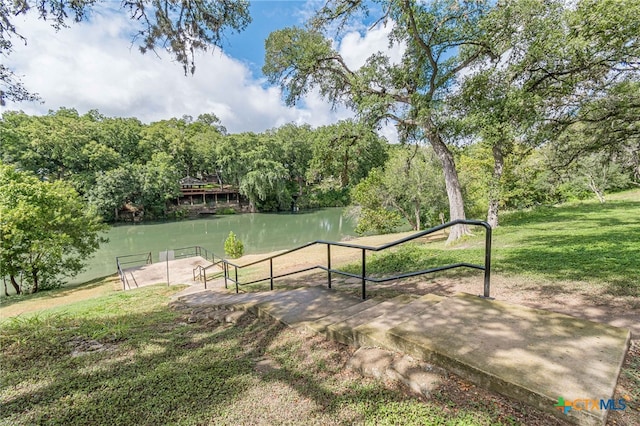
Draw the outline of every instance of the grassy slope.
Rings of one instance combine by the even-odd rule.
[[[464,382],[453,381],[425,401],[408,396],[394,385],[361,378],[343,369],[350,354],[347,348],[247,316],[236,326],[188,322],[183,313],[167,309],[168,296],[177,289],[157,286],[126,293],[112,292],[91,299],[6,320],[0,324],[2,379],[0,386],[0,424],[309,424],[549,424],[552,420],[531,409],[487,393]],[[506,215],[494,238],[494,272],[532,277],[560,284],[577,280],[585,280],[614,294],[638,295],[640,269],[640,190],[623,194],[604,205],[584,203]],[[459,260],[482,263],[482,238],[474,237],[453,248],[437,243],[371,258],[368,265],[379,272]],[[638,356],[625,373],[640,386]],[[46,300],[40,296],[7,303],[3,309]],[[257,370],[257,364],[267,358],[277,367],[264,373]],[[106,281],[91,284],[101,292],[113,284]],[[74,351],[86,352],[74,357]],[[63,293],[49,292],[52,297]]]
[[[575,281],[582,281],[604,288],[608,294],[619,295],[640,296],[640,193],[640,189],[614,195],[605,205],[590,201],[536,209],[531,211],[506,213],[502,215],[500,227],[493,232],[492,273],[521,276],[559,283]],[[483,264],[484,248],[483,232],[478,231],[476,235],[452,247],[446,247],[443,242],[425,245],[404,247],[393,253],[381,253],[371,256],[366,269],[373,274],[383,274],[422,269],[427,267],[459,262]],[[348,266],[350,272],[359,273],[359,263]]]

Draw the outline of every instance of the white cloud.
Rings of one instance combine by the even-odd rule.
[[[405,50],[405,46],[402,44],[389,45],[389,35],[394,25],[391,22],[386,25],[380,24],[363,34],[357,31],[353,31],[346,34],[340,41],[338,50],[348,66],[352,69],[360,68],[372,54],[380,52],[388,56],[392,64],[399,63]]]
[[[260,131],[289,122],[300,122],[309,117],[311,125],[321,125],[336,121],[336,115],[331,113],[329,105],[313,96],[304,108],[289,108],[283,104],[279,88],[263,87],[264,81],[254,79],[246,64],[219,51],[199,54],[196,59],[196,72],[194,76],[185,76],[181,65],[172,61],[166,52],[140,54],[128,36],[133,33],[130,22],[123,14],[101,13],[94,16],[90,23],[75,24],[56,33],[47,23],[30,16],[19,24],[19,31],[28,38],[28,46],[16,45],[7,62],[23,80],[28,89],[40,94],[45,103],[8,103],[4,110],[20,109],[30,114],[42,114],[62,107],[75,108],[81,113],[95,108],[107,116],[136,117],[145,122],[189,115],[196,117],[203,113],[215,113],[230,132]]]
[[[352,112],[341,106],[334,108],[315,91],[311,91],[296,108],[287,107],[282,100],[280,89],[266,84],[264,78],[255,78],[245,60],[233,58],[220,51],[197,54],[195,76],[185,76],[181,65],[173,61],[166,52],[141,54],[131,40],[131,34],[135,33],[134,24],[120,11],[98,9],[89,22],[74,24],[58,32],[32,14],[16,22],[19,32],[27,38],[28,46],[15,41],[14,52],[3,61],[19,75],[23,75],[23,82],[28,89],[41,95],[44,103],[9,103],[0,110],[22,110],[29,114],[38,115],[61,107],[74,108],[82,114],[93,108],[110,117],[136,117],[144,122],[149,122],[187,115],[195,117],[203,113],[215,113],[230,132],[254,131],[259,132],[291,122],[299,124],[307,123],[315,127],[332,123],[354,116]],[[393,61],[398,61],[405,49],[401,46],[389,47],[387,38],[391,27],[380,25],[363,35],[355,31],[348,33],[338,47],[348,64],[355,68],[361,66],[369,55],[379,51],[387,53]],[[394,139],[388,129],[385,134],[390,140]]]

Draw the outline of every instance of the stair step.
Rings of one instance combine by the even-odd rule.
[[[306,326],[309,330],[315,333],[326,333],[328,327],[333,324],[343,321],[363,311],[379,304],[383,301],[375,299],[369,299],[344,309],[335,311],[317,320],[308,322],[302,325]]]
[[[329,291],[321,287],[305,287],[285,293],[280,294],[278,297],[255,304],[254,309],[260,317],[268,317],[282,322],[290,326],[296,326],[316,320],[334,312],[349,308],[354,305],[361,303],[360,299],[354,296]]]
[[[387,331],[399,350],[420,360],[435,363],[486,388],[520,400],[576,423],[587,425],[604,425],[607,410],[572,410],[565,415],[553,409],[560,396],[569,401],[589,397],[596,400],[612,398],[618,376],[630,337],[629,331],[560,314],[485,299],[467,294],[459,294],[444,300],[433,308]],[[577,368],[580,374],[574,374]]]
[[[400,295],[359,312],[344,320],[333,324],[326,328],[326,333],[329,338],[348,345],[358,345],[353,333],[353,329],[361,325],[369,322],[373,319],[394,311],[416,299],[416,296],[404,295]]]
[[[389,312],[353,329],[353,335],[354,335],[358,346],[375,346],[396,351],[397,348],[392,337],[387,332],[392,328],[425,312],[430,310],[445,298],[430,293],[402,306],[395,311]]]
[[[206,291],[177,298],[178,303],[196,307],[215,305],[237,309],[250,307],[254,312],[296,326],[314,324],[330,338],[349,345],[379,345],[443,367],[486,388],[517,399],[581,425],[603,425],[609,410],[571,410],[566,414],[555,409],[559,396],[571,401],[587,398],[608,401],[613,397],[617,378],[632,335],[627,330],[547,311],[528,308],[466,294],[441,299],[432,295],[420,297],[404,295],[379,303],[375,299],[363,302],[359,298],[318,287],[304,287],[299,289],[259,293],[234,294]],[[429,383],[435,378],[401,364],[395,371],[412,382]],[[433,387],[419,387],[420,392],[429,391]]]

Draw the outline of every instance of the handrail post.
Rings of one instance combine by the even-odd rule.
[[[236,266],[234,266],[235,272],[235,280],[236,294],[239,293],[238,275],[238,267]]]
[[[206,271],[204,271],[204,277],[203,275],[204,284],[204,288],[206,291],[207,287],[207,280]]]
[[[366,273],[366,249],[362,248],[362,280],[361,284],[362,288],[362,300],[366,300],[366,281],[365,277]]]
[[[273,268],[273,258],[270,258],[270,290],[273,290],[274,288]]]
[[[486,232],[485,251],[485,258],[484,281],[484,298],[490,298],[490,277],[491,259],[492,229],[489,225],[485,227]]]
[[[225,260],[225,262],[223,262],[223,267],[224,281],[225,289],[228,289],[228,264]]]
[[[328,288],[331,289],[332,287],[332,282],[331,263],[331,248],[330,250],[331,245],[327,243],[327,261],[328,277],[327,275],[328,283]]]

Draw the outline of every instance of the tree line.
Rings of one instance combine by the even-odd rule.
[[[180,194],[180,179],[186,176],[215,176],[238,189],[256,211],[289,211],[293,198],[300,208],[354,205],[360,232],[385,232],[407,223],[414,229],[422,229],[452,218],[442,164],[435,149],[421,144],[390,144],[365,122],[348,120],[314,129],[307,125],[288,124],[259,133],[248,132],[229,134],[215,114],[204,114],[195,119],[188,116],[144,124],[135,118],[111,118],[92,111],[82,115],[72,109],[61,108],[43,116],[30,116],[21,112],[5,112],[0,119],[0,161],[47,182],[65,181],[107,222],[117,221],[117,211],[127,206],[144,211],[147,219],[167,218],[175,214],[174,201]],[[557,143],[533,147],[525,140],[512,140],[501,166],[498,193],[495,178],[495,149],[489,137],[473,139],[451,150],[465,207],[465,216],[487,219],[494,197],[502,208],[517,209],[587,197],[594,194],[601,198],[605,190],[624,189],[636,184],[640,176],[638,140],[627,127],[618,141],[605,134],[613,129],[609,122],[580,122],[559,133]],[[585,150],[577,158],[574,150]]]
[[[148,219],[167,218],[170,214],[170,206],[180,193],[180,179],[187,176],[200,177],[217,176],[226,184],[235,186],[247,199],[255,211],[289,210],[294,196],[301,208],[348,205],[350,188],[366,176],[371,168],[382,166],[387,158],[387,141],[370,128],[352,119],[314,129],[307,125],[289,124],[260,133],[249,132],[229,134],[214,114],[204,114],[195,119],[191,117],[176,118],[145,124],[134,118],[110,118],[94,110],[82,115],[72,109],[62,108],[43,116],[30,116],[21,112],[5,112],[0,121],[1,143],[0,158],[3,163],[13,165],[21,171],[28,171],[43,181],[67,181],[107,222],[116,220],[118,210],[127,205],[143,210]]]
[[[173,201],[180,193],[180,177],[217,174],[225,182],[236,186],[258,211],[289,210],[294,195],[300,208],[351,205],[351,212],[357,217],[357,233],[391,232],[407,224],[416,231],[451,219],[442,165],[434,148],[417,144],[390,144],[366,123],[350,120],[313,129],[309,126],[289,124],[265,132],[229,134],[213,114],[165,120],[145,125],[135,118],[110,118],[93,111],[81,115],[73,109],[62,108],[43,116],[30,116],[21,112],[5,112],[0,119],[0,220],[2,274],[18,292],[59,286],[59,275],[73,275],[82,269],[84,258],[97,249],[105,221],[117,220],[117,211],[128,204],[145,211],[145,218],[169,218]],[[604,190],[626,189],[638,182],[640,146],[627,137],[622,144],[611,142],[616,149],[593,151],[572,160],[570,146],[582,147],[586,139],[600,137],[611,128],[583,121],[560,135],[561,144],[535,147],[516,141],[503,165],[498,196],[501,208],[518,209],[593,196],[603,197]],[[494,150],[485,140],[471,141],[453,152],[468,217],[484,218],[492,196],[494,172]]]

